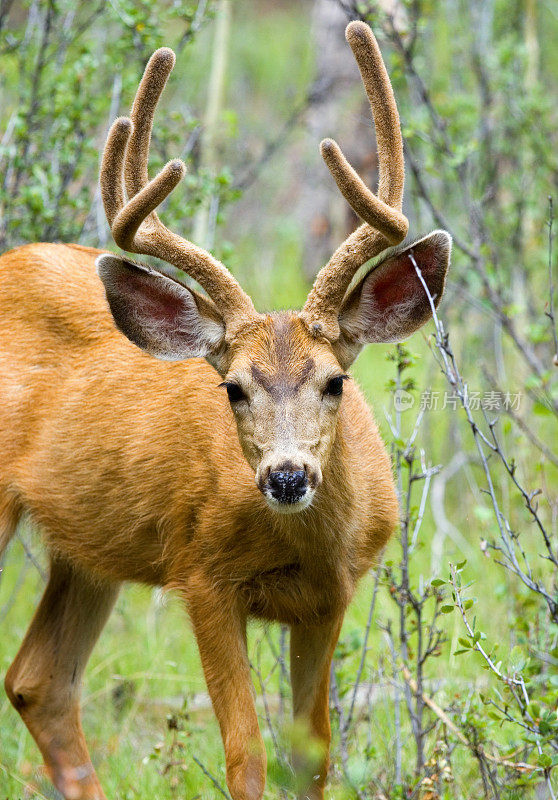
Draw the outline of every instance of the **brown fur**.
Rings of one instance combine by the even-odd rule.
[[[124,580],[175,588],[187,603],[225,750],[227,781],[233,800],[261,800],[265,782],[265,752],[257,724],[246,644],[246,623],[249,616],[291,625],[291,674],[295,717],[323,746],[323,757],[302,797],[322,800],[328,767],[329,728],[328,701],[330,663],[345,610],[360,579],[397,525],[397,505],[389,460],[373,419],[358,389],[344,374],[365,342],[404,340],[431,315],[431,307],[414,265],[439,302],[449,261],[451,239],[439,231],[406,248],[397,248],[348,286],[356,270],[373,255],[404,235],[402,142],[394,99],[378,46],[366,25],[353,22],[346,31],[375,111],[381,168],[379,200],[367,191],[333,148],[333,171],[366,219],[379,221],[380,233],[365,223],[341,246],[319,276],[302,313],[259,314],[231,274],[209,254],[166,229],[153,210],[182,177],[183,165],[173,161],[148,183],[147,160],[154,110],[175,58],[166,47],[156,52],[148,64],[129,119],[116,120],[110,131],[101,167],[101,190],[115,241],[130,251],[158,256],[188,272],[208,293],[208,298],[154,270],[119,257],[76,246],[37,244],[13,250],[0,260],[0,554],[24,511],[41,529],[51,556],[50,580],[26,638],[6,677],[6,691],[40,747],[53,781],[68,800],[101,800],[104,796],[88,757],[79,717],[79,685],[86,661]],[[299,748],[294,761],[304,768],[304,752]]]
[[[162,362],[145,355],[115,329],[93,262],[98,250],[37,243],[6,253],[0,260],[0,318],[9,334],[0,339],[0,540],[5,546],[23,509],[40,528],[56,563],[42,608],[7,678],[7,689],[30,728],[61,791],[85,758],[82,738],[55,746],[58,734],[50,728],[56,702],[42,683],[49,666],[48,627],[33,637],[60,571],[88,575],[79,601],[101,606],[99,630],[118,583],[127,580],[177,588],[188,602],[212,699],[223,731],[231,792],[235,800],[260,798],[264,775],[263,756],[256,757],[246,738],[259,742],[242,630],[249,615],[291,624],[295,643],[319,640],[322,666],[297,667],[293,674],[296,708],[304,708],[315,735],[327,740],[327,668],[343,614],[358,580],[368,568],[396,525],[397,509],[389,461],[371,415],[353,381],[346,385],[327,462],[312,507],[288,517],[270,511],[241,450],[233,416],[216,371],[204,361]],[[328,343],[314,340],[295,314],[285,312],[246,329],[233,345],[235,370],[247,358],[269,376],[285,372],[302,379],[309,360],[336,363]],[[68,629],[67,658],[71,660],[73,646],[79,656],[78,681],[92,643],[81,632]],[[76,691],[60,712],[79,722]],[[77,797],[100,797],[96,778]],[[321,686],[313,700],[296,682]],[[312,797],[322,797],[325,761]]]

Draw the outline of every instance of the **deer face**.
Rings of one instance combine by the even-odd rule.
[[[393,249],[358,280],[345,297],[337,317],[339,335],[332,341],[315,330],[305,319],[304,313],[253,314],[231,334],[216,305],[208,298],[155,271],[112,255],[101,256],[96,262],[116,324],[136,345],[161,359],[181,360],[197,356],[205,357],[223,377],[222,389],[226,390],[237,425],[240,446],[255,475],[256,483],[272,509],[285,514],[303,510],[310,504],[321,480],[335,437],[337,417],[342,401],[345,372],[365,343],[403,341],[432,316],[430,300],[416,272],[417,267],[436,305],[441,297],[450,254],[450,237],[440,230],[405,248]]]
[[[115,242],[125,250],[156,256],[189,274],[208,292],[205,296],[157,271],[111,255],[102,255],[96,262],[116,324],[137,345],[158,358],[178,360],[203,356],[220,372],[237,424],[240,444],[261,491],[274,509],[290,512],[307,508],[319,484],[335,437],[336,421],[342,401],[344,374],[365,343],[403,341],[429,319],[442,296],[452,240],[445,231],[436,231],[406,248],[398,246],[407,234],[408,221],[401,211],[404,179],[403,147],[399,119],[390,81],[373,34],[364,23],[352,22],[346,32],[370,100],[377,130],[379,174],[378,197],[368,190],[332,139],[322,141],[321,153],[344,197],[364,223],[340,246],[319,273],[301,314],[258,315],[252,302],[226,268],[210,254],[165,228],[154,211],[177,184],[186,170],[180,161],[170,161],[156,177],[148,181],[148,151],[155,107],[174,63],[174,54],[163,47],[151,57],[136,94],[130,118],[118,118],[111,127],[103,155],[100,182],[104,205]]]
[[[342,399],[344,381],[346,377],[328,342],[315,340],[296,313],[284,312],[276,315],[267,315],[238,336],[232,348],[233,355],[224,383],[237,424],[239,439],[244,455],[255,473],[255,481],[271,508],[281,513],[291,513],[307,508],[322,480],[322,472],[329,455],[335,436],[337,416]]]

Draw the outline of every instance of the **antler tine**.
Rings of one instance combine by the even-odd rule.
[[[147,65],[137,90],[130,114],[133,127],[133,131],[129,142],[124,172],[127,195],[130,199],[145,186],[148,180],[148,159],[154,116],[158,102],[176,62],[174,51],[169,48],[163,47],[154,52]]]
[[[154,179],[148,181],[148,155],[155,108],[176,60],[174,54],[169,48],[160,48],[150,59],[138,88],[131,112],[132,119],[124,117],[116,120],[110,129],[101,164],[100,184],[105,210],[115,242],[126,251],[158,257],[186,272],[204,288],[218,307],[225,320],[228,336],[233,336],[235,330],[257,315],[252,302],[223,264],[206,251],[170,231],[159,219],[154,211],[185,175],[185,165],[178,159],[170,161]]]
[[[142,248],[148,246],[141,234],[136,238],[139,229],[145,220],[161,203],[170,193],[182,179],[186,170],[185,166],[181,160],[174,160],[167,163],[160,173],[133,196],[119,212],[112,224],[112,232],[115,242],[124,250],[140,252]],[[157,222],[162,225],[157,218]]]
[[[185,165],[179,160],[174,160],[168,163],[159,174],[129,201],[126,201],[123,176],[127,145],[133,130],[130,118],[122,117],[116,120],[110,128],[102,159],[100,175],[101,192],[107,218],[115,241],[122,249],[139,252],[139,243],[135,236],[143,221],[165,198],[173,190],[185,173]]]
[[[120,210],[124,207],[126,201],[124,187],[123,174],[125,151],[132,129],[131,120],[125,117],[120,117],[115,120],[109,131],[102,158],[100,173],[100,187],[107,220],[111,229],[115,218]]]
[[[347,26],[346,37],[355,56],[370,103],[375,123],[379,166],[379,180],[378,197],[370,191],[344,157],[338,145],[329,138],[320,143],[322,155],[342,194],[364,222],[336,251],[328,263],[319,273],[303,310],[303,317],[313,330],[335,340],[339,334],[337,313],[347,289],[355,273],[362,264],[386,248],[403,240],[408,230],[408,221],[401,212],[404,182],[403,146],[398,113],[389,77],[376,40],[368,25],[361,22],[352,22]]]
[[[354,22],[347,26],[346,37],[355,56],[370,103],[375,123],[380,172],[378,193],[380,200],[395,209],[401,210],[404,185],[404,167],[403,144],[401,133],[399,116],[390,80],[378,44],[369,26],[364,23]]]
[[[346,159],[336,142],[330,138],[320,142],[321,154],[344,197],[358,216],[385,236],[391,244],[398,244],[406,235],[408,228],[408,220],[403,214],[374,195],[366,186],[360,177]]]

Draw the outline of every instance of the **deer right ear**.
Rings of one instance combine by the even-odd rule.
[[[439,304],[442,296],[451,253],[451,237],[446,231],[438,230],[412,244],[389,249],[383,260],[360,278],[344,299],[339,315],[340,339],[334,344],[342,364],[347,367],[354,359],[364,344],[376,342],[400,342],[406,339],[432,317],[432,309],[430,299],[416,272],[415,264],[419,269],[435,307]]]
[[[204,357],[219,370],[219,356],[223,348],[225,336],[225,326],[222,318],[213,302],[209,299],[155,270],[112,254],[103,254],[96,259],[97,272],[104,285],[109,306],[116,325],[121,332],[132,342],[155,357],[166,360],[182,360],[195,357]]]

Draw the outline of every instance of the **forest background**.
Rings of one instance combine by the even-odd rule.
[[[369,186],[375,188],[377,164],[371,116],[343,30],[349,19],[366,19],[377,35],[396,92],[405,143],[407,174],[405,212],[416,237],[441,226],[454,237],[452,268],[438,319],[403,345],[368,347],[353,368],[392,453],[401,506],[401,528],[387,548],[381,564],[364,582],[345,620],[332,671],[331,707],[334,735],[329,797],[387,800],[557,798],[558,592],[558,404],[554,237],[557,188],[558,3],[554,0],[379,0],[373,3],[344,0],[109,0],[0,0],[0,246],[2,251],[29,241],[63,241],[112,248],[97,185],[99,155],[111,119],[127,110],[146,61],[155,48],[167,44],[177,52],[177,65],[156,115],[152,170],[176,155],[186,160],[190,172],[162,210],[166,223],[224,259],[260,309],[300,307],[316,272],[356,223],[317,153],[320,138],[334,136]],[[84,726],[106,795],[118,800],[227,797],[220,737],[208,700],[193,636],[180,603],[171,596],[132,585],[124,591],[89,664],[84,691]],[[254,681],[270,764],[266,798],[294,798],[288,746],[287,632],[253,624],[249,636]],[[19,646],[44,582],[46,563],[37,534],[23,525],[3,562],[0,577],[0,672],[5,673]],[[4,695],[0,697],[0,797],[36,800],[55,796],[41,770],[39,752]]]

